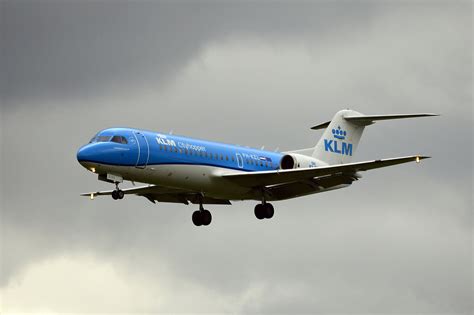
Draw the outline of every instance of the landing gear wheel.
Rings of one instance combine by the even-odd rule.
[[[195,226],[199,226],[203,225],[203,219],[201,213],[202,212],[198,210],[194,212],[193,211],[192,218],[193,223]]]
[[[264,209],[264,208],[263,204],[258,204],[255,206],[254,213],[257,219],[261,220],[265,218],[266,216]]]
[[[119,199],[118,192],[119,191],[115,190],[113,191],[112,192],[112,198],[115,200]]]
[[[124,197],[124,192],[122,190],[118,190],[117,193],[118,199],[123,199]]]
[[[212,216],[210,212],[208,210],[202,209],[204,210],[198,210],[194,212],[193,211],[192,220],[194,224],[194,225],[199,226],[203,225],[206,226],[210,224],[212,220]]]
[[[112,198],[115,200],[119,199],[123,199],[124,197],[124,192],[121,190],[115,190],[113,191],[112,192]]]
[[[202,210],[201,213],[201,217],[202,223],[205,227],[206,226],[210,224],[212,220],[212,216],[210,212],[207,210]]]
[[[273,217],[274,213],[274,209],[273,205],[269,203],[265,203],[263,206],[264,211],[263,211],[265,215],[265,218],[269,219]]]

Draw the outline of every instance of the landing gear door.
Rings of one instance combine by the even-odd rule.
[[[137,152],[138,152],[137,161],[135,166],[138,168],[144,169],[147,165],[149,160],[149,144],[145,136],[145,135],[140,132],[134,132],[134,135],[137,140],[137,147],[138,145]]]

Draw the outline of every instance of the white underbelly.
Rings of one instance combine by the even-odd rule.
[[[117,166],[102,166],[101,169],[114,174],[121,175],[124,179],[139,182],[175,188],[202,192],[211,197],[234,200],[246,199],[254,195],[251,189],[237,185],[221,177],[220,174],[240,171],[232,170],[210,166],[198,165],[166,164],[168,165],[155,165],[144,168]]]

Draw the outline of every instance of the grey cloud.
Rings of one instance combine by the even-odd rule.
[[[275,3],[271,6],[260,3],[195,3],[143,2],[110,2],[14,1],[3,1],[1,18],[3,56],[2,60],[4,81],[2,93],[7,99],[80,97],[87,105],[87,100],[112,88],[122,88],[132,85],[146,84],[150,79],[169,80],[176,76],[177,71],[202,49],[207,43],[238,34],[245,36],[264,36],[270,38],[313,36],[317,33],[325,34],[369,21],[373,10],[371,5],[355,5],[327,3],[317,6],[306,3],[295,6],[283,3]]]

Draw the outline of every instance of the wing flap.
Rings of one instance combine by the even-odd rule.
[[[330,176],[326,176],[294,182],[279,184],[266,187],[265,191],[269,196],[268,200],[283,200],[326,191],[333,189],[335,187],[342,185],[350,185],[353,181],[357,180],[357,177],[353,175],[334,175]]]
[[[243,173],[224,174],[223,177],[245,187],[259,187],[299,181],[307,179],[324,176],[340,174],[353,174],[360,171],[365,171],[414,161],[418,162],[429,157],[415,155],[417,156],[411,156],[361,162],[338,165],[323,166],[321,167],[284,170]]]

